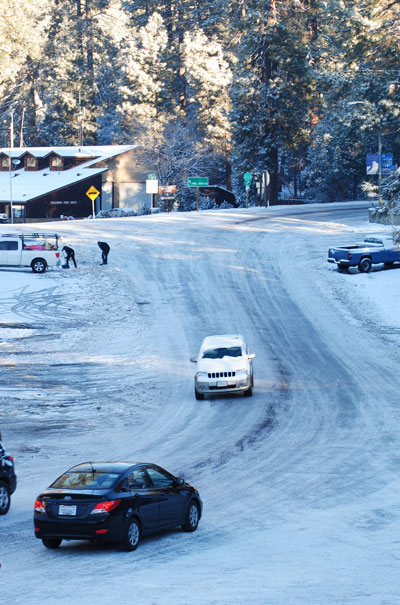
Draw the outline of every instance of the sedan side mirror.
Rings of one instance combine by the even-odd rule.
[[[185,480],[183,478],[177,477],[175,479],[175,484],[181,486],[185,484]]]
[[[191,357],[190,360],[191,362],[196,363],[197,363],[197,358],[195,357]]]
[[[251,354],[250,354],[247,356],[249,360],[252,359],[253,359],[257,356],[255,355],[257,354],[253,353]]]

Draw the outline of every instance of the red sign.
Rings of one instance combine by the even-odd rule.
[[[158,193],[161,194],[167,194],[176,193],[177,191],[177,186],[175,185],[166,185],[162,186],[159,186],[158,189]]]

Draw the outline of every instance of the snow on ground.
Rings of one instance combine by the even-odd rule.
[[[376,268],[369,274],[342,274],[326,262],[328,246],[360,241],[367,233],[390,232],[390,227],[368,224],[367,205],[357,203],[288,208],[256,208],[59,223],[56,229],[76,251],[78,269],[55,269],[39,276],[26,269],[0,269],[0,423],[5,444],[16,459],[18,485],[9,514],[0,519],[1,600],[17,605],[47,602],[95,604],[276,604],[397,603],[399,498],[398,475],[398,368],[400,270]],[[119,553],[116,549],[71,542],[52,553],[33,537],[32,508],[35,495],[67,468],[86,459],[139,459],[155,462],[197,485],[204,501],[204,516],[193,536],[177,531],[144,539],[135,553]],[[193,366],[188,362],[207,333],[242,331],[255,353],[255,390],[252,400],[224,397],[195,402],[193,394]],[[110,242],[109,266],[100,267],[99,239]],[[22,225],[24,232],[39,230],[34,225]]]

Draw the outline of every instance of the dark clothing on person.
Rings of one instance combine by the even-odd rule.
[[[69,267],[69,260],[72,260],[76,269],[77,266],[75,258],[75,253],[73,249],[67,246],[65,246],[61,249],[63,250],[66,256],[65,261],[66,266]]]
[[[105,242],[100,242],[99,240],[98,245],[102,251],[102,264],[106,265],[107,263],[107,258],[110,251],[110,246]]]

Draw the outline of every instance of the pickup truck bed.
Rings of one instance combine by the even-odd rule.
[[[374,264],[378,264],[382,263],[389,266],[396,262],[400,262],[400,247],[395,245],[391,237],[366,237],[363,242],[348,246],[344,246],[336,248],[330,248],[328,254],[328,262],[337,264],[339,271],[346,271],[351,267],[358,267],[360,272],[369,272]]]

